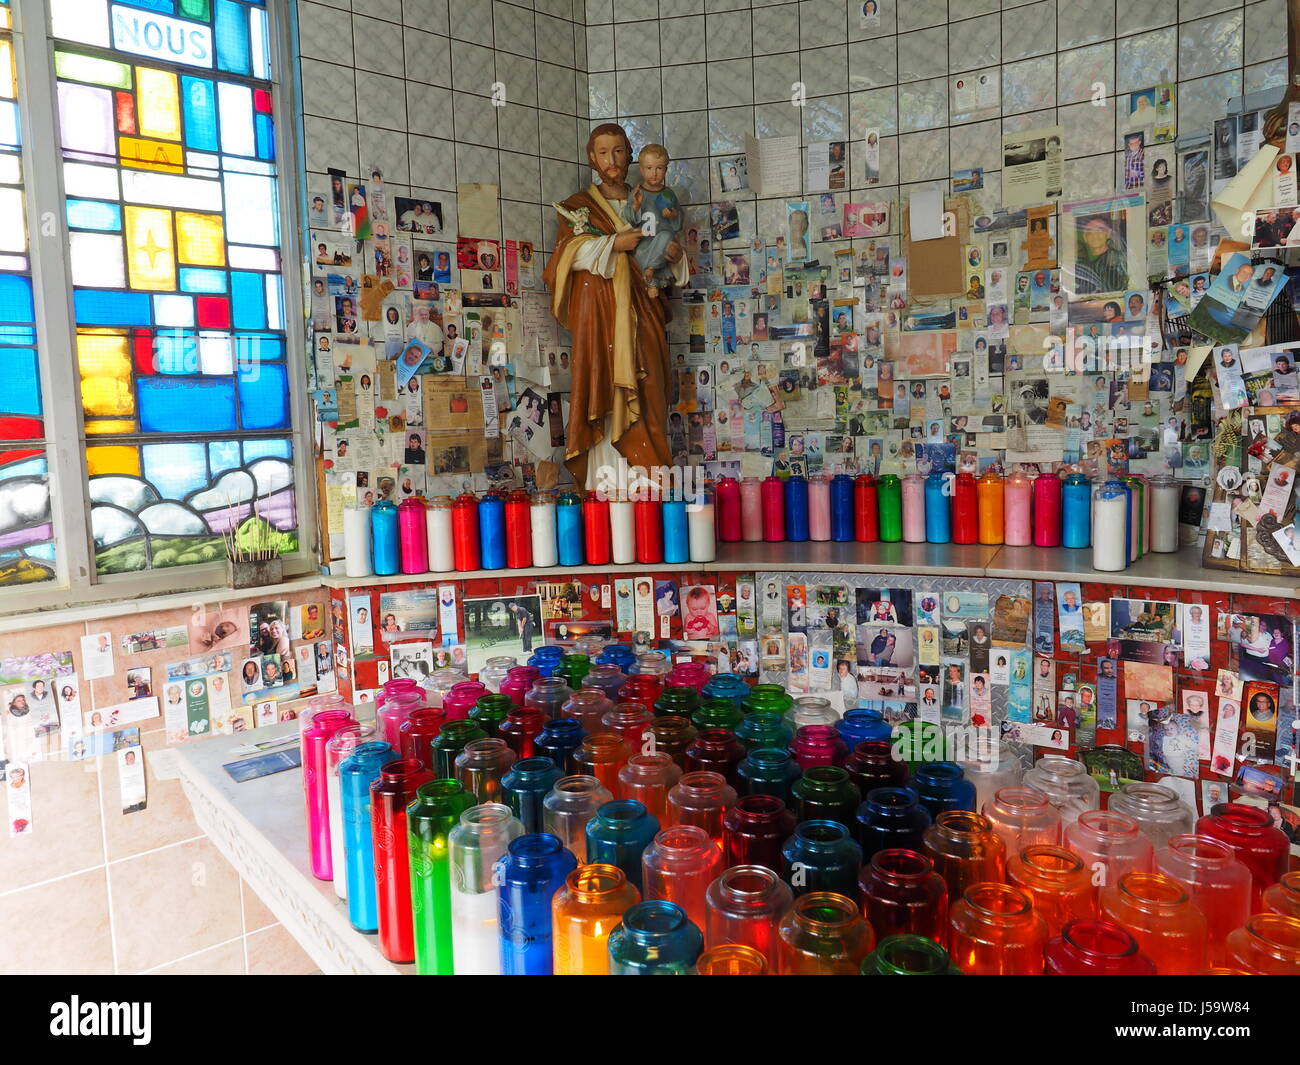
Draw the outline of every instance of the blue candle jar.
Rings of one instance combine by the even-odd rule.
[[[917,793],[911,788],[895,788],[885,787],[870,791],[857,811],[857,836],[866,862],[881,850],[898,848],[923,852],[923,834],[932,822],[931,814],[920,803]]]
[[[802,475],[793,475],[784,482],[784,504],[785,540],[793,542],[806,542],[809,538],[809,515],[808,482]]]
[[[796,896],[811,892],[829,891],[857,899],[857,880],[862,861],[862,849],[852,839],[847,828],[838,822],[825,820],[810,820],[798,824],[794,834],[782,847],[782,874]]]
[[[951,539],[951,517],[947,475],[937,471],[930,474],[925,481],[925,518],[926,540],[931,543],[949,543]]]
[[[689,975],[703,949],[703,934],[679,905],[662,899],[636,903],[624,912],[621,921],[608,936],[609,975]]]
[[[378,912],[372,827],[370,812],[370,784],[380,777],[381,766],[400,757],[389,744],[381,742],[366,742],[355,747],[350,755],[339,764],[339,777],[349,921],[359,931],[372,934],[378,930]]]
[[[929,813],[932,819],[949,810],[965,810],[974,812],[976,791],[974,784],[965,778],[962,768],[953,761],[922,762],[915,770],[912,785],[920,803]]]
[[[501,778],[501,787],[504,801],[524,827],[526,833],[541,833],[543,825],[543,800],[555,784],[564,774],[554,761],[548,756],[534,756],[517,760]]]
[[[596,664],[614,665],[626,674],[631,674],[636,663],[636,654],[628,644],[609,644],[602,649],[595,659]]]
[[[740,675],[732,673],[719,673],[711,677],[705,685],[702,691],[703,696],[709,698],[723,698],[732,701],[737,709],[743,711],[743,700],[749,691],[749,686]]]
[[[754,711],[747,714],[734,731],[737,738],[748,751],[764,748],[777,748],[786,752],[794,738],[794,729],[787,723],[783,714],[772,711]]]
[[[622,799],[604,803],[586,826],[586,863],[614,865],[623,871],[629,882],[640,891],[642,887],[642,855],[659,831],[659,822],[638,800]]]
[[[792,802],[792,784],[802,776],[799,767],[787,750],[763,747],[750,750],[737,767],[738,795],[770,795],[780,798],[789,806]]]
[[[498,902],[502,975],[551,975],[553,971],[552,898],[577,866],[577,859],[554,834],[539,832],[516,837],[510,841],[507,852],[494,865],[494,879],[499,889]]]
[[[379,500],[371,508],[372,561],[375,575],[393,575],[399,572],[400,560],[398,512],[396,505],[388,500]]]
[[[581,495],[572,491],[567,491],[560,494],[556,502],[556,524],[558,547],[558,561],[561,566],[575,566],[582,565],[585,558]]]
[[[849,542],[855,539],[854,523],[855,517],[854,502],[855,480],[847,474],[839,473],[832,479],[830,487],[831,522],[831,540],[839,542]]]
[[[835,725],[850,752],[856,749],[859,743],[871,740],[880,740],[888,742],[892,741],[892,727],[879,711],[867,709],[849,709]]]
[[[561,770],[567,774],[579,773],[574,756],[586,735],[579,721],[574,718],[557,718],[543,723],[542,730],[534,740],[534,746],[539,755],[547,757]]]
[[[506,565],[505,502],[501,495],[490,491],[480,499],[478,506],[480,545],[480,566],[484,569],[504,569]]]
[[[663,562],[668,563],[679,563],[689,561],[689,537],[686,501],[677,499],[665,499],[662,504],[663,544]]]
[[[554,645],[542,645],[529,658],[526,664],[537,669],[542,677],[550,677],[563,658],[563,649]]]
[[[1080,473],[1072,473],[1064,479],[1062,490],[1062,544],[1068,548],[1087,548],[1091,542],[1091,507],[1092,487],[1088,478]]]

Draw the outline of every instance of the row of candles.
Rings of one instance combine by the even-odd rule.
[[[868,709],[837,715],[826,701],[743,679],[615,646],[591,656],[544,647],[524,666],[494,659],[477,682],[444,670],[423,690],[405,678],[384,685],[374,725],[358,723],[343,700],[320,696],[301,719],[308,832],[313,873],[334,883],[356,929],[377,934],[385,957],[433,974],[851,973],[1300,973],[1300,874],[1287,874],[1289,842],[1259,808],[1225,803],[1199,819],[1174,791],[1155,784],[1127,784],[1101,811],[1098,784],[1078,760],[1048,754],[1026,771],[1006,747],[972,761],[905,762],[891,742],[899,730]]]
[[[717,542],[893,542],[1091,548],[1093,569],[1119,572],[1148,552],[1177,551],[1180,485],[1170,478],[1129,476],[1094,484],[1082,473],[1030,475],[1018,470],[1006,477],[992,469],[977,479],[971,472],[875,477],[869,474],[753,479],[720,478],[690,496],[628,498],[596,492],[491,492],[425,500],[418,497],[347,509],[344,516],[345,573],[352,577],[552,567],[707,562],[716,560]]]

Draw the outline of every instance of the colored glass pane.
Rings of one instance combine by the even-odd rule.
[[[138,131],[142,136],[180,141],[181,137],[181,117],[178,78],[174,73],[139,66],[136,71],[138,105]]]
[[[178,260],[183,263],[208,266],[222,266],[226,263],[223,220],[219,215],[205,215],[179,211],[176,215],[177,249]]]

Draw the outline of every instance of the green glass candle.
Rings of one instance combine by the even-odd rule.
[[[458,719],[445,724],[439,734],[429,743],[434,763],[432,770],[438,778],[455,778],[456,772],[455,762],[456,758],[468,743],[477,739],[488,738],[488,734],[478,722],[470,719]]]
[[[862,799],[860,792],[852,782],[847,771],[840,766],[810,766],[791,787],[792,809],[800,822],[811,820],[829,820],[838,822],[851,831],[856,823],[855,816]]]
[[[515,705],[509,696],[495,693],[481,696],[469,713],[469,719],[477,723],[488,737],[495,738],[500,736],[500,728]]]
[[[661,716],[656,716],[646,731],[646,735],[653,735],[653,750],[659,752],[668,754],[679,767],[685,770],[685,751],[696,738],[698,731],[687,716],[672,714],[666,714]],[[643,735],[642,754],[646,751],[645,735]]]
[[[663,689],[661,694],[654,704],[655,716],[678,715],[690,718],[700,706],[699,694],[693,687],[670,685]]]
[[[877,484],[879,529],[879,537],[882,542],[899,542],[902,538],[902,521],[901,480],[896,474],[885,474],[880,477]]]
[[[762,748],[774,748],[785,750],[793,740],[794,732],[785,722],[782,714],[763,710],[747,714],[734,730],[737,738],[749,752]]]
[[[555,669],[552,675],[564,679],[568,684],[570,688],[576,691],[582,686],[582,680],[590,670],[590,658],[584,654],[567,654],[562,658],[560,663]]]
[[[879,942],[875,950],[864,958],[861,968],[862,975],[961,975],[960,971],[952,962],[946,950],[933,940],[915,935],[900,934],[887,937]]]
[[[735,731],[745,716],[743,712],[731,699],[713,697],[704,699],[692,716],[692,722],[698,730],[717,728]]]
[[[417,972],[423,975],[453,975],[450,865],[448,851],[448,834],[459,822],[461,813],[476,802],[455,779],[436,779],[420,786],[413,801],[406,807],[410,861],[415,952]]]
[[[746,714],[757,712],[770,712],[782,715],[794,705],[794,700],[781,686],[773,684],[756,684],[741,702]]]

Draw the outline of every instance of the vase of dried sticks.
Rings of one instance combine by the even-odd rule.
[[[241,526],[232,511],[223,537],[230,566],[230,582],[232,588],[239,589],[259,587],[281,583],[283,578],[283,561],[280,555],[276,530],[258,514],[254,503],[252,518]]]

